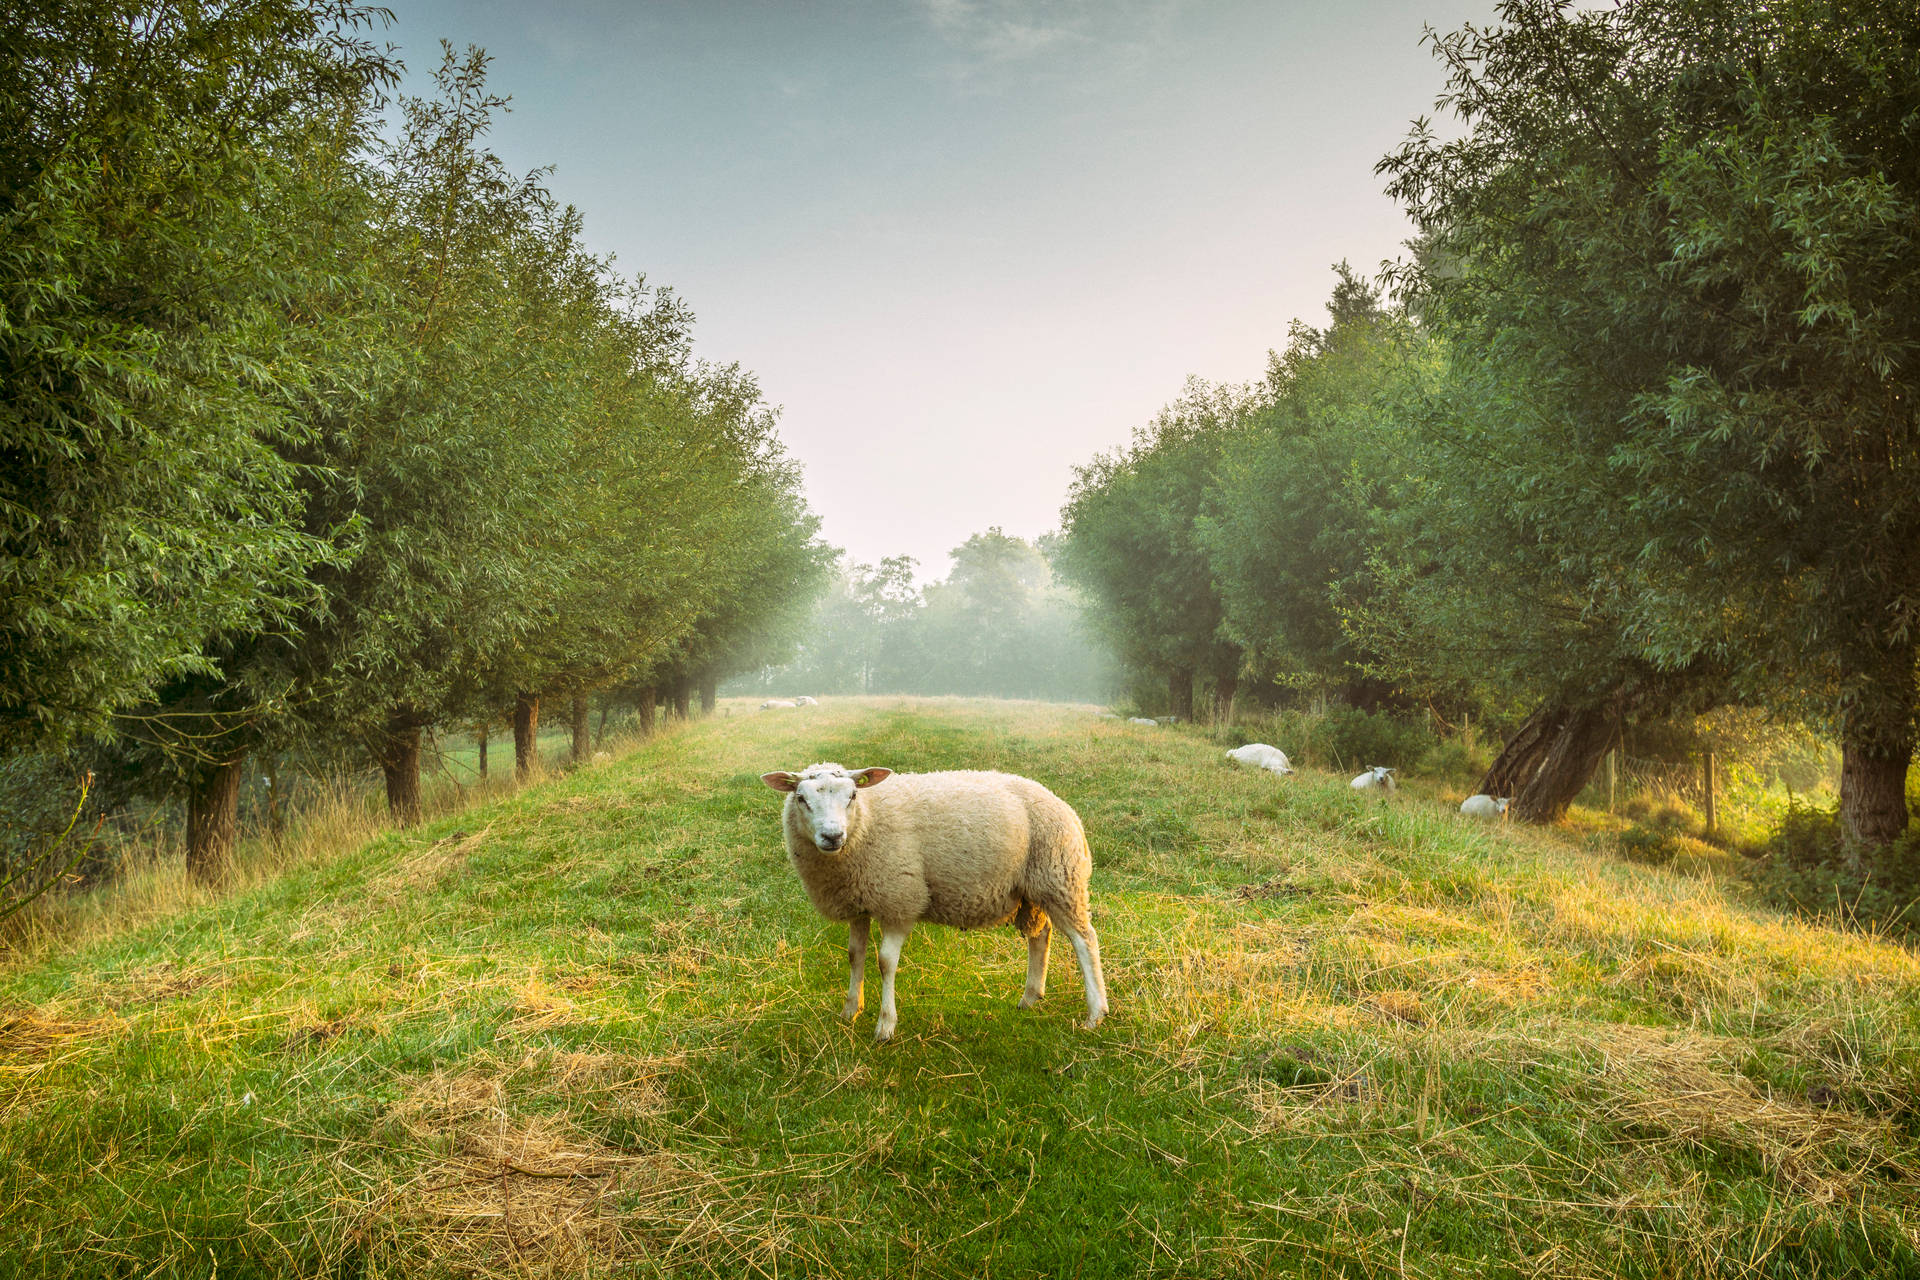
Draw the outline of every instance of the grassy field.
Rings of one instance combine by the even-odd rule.
[[[763,715],[741,702],[593,767],[192,900],[16,958],[0,975],[0,1271],[31,1276],[819,1275],[824,1276],[1920,1276],[1920,964],[1908,950],[1746,906],[1707,864],[1657,871],[1618,862],[1600,837],[1476,825],[1415,785],[1385,804],[1314,772],[1285,779],[1233,767],[1199,730],[1134,728],[1067,707],[875,700]],[[872,1045],[872,1012],[841,1024],[845,931],[814,916],[784,859],[775,796],[756,775],[821,759],[906,770],[991,766],[1034,775],[1080,809],[1095,849],[1094,903],[1114,1013],[1087,1033],[1072,954],[1057,938],[1051,994],[1038,1011],[1017,1011],[1025,949],[1011,931],[918,930],[904,951],[896,1041]]]

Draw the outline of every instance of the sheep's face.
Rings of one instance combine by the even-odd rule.
[[[875,767],[849,771],[838,765],[818,764],[801,773],[775,772],[762,775],[762,781],[774,789],[789,793],[786,811],[790,819],[823,853],[839,852],[847,840],[859,790],[876,784],[891,776],[891,770]]]

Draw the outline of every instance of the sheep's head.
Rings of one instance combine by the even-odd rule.
[[[762,781],[776,790],[788,793],[787,812],[822,852],[835,853],[844,845],[849,833],[850,817],[859,790],[880,783],[893,773],[887,768],[873,767],[850,771],[837,764],[821,763],[810,766],[799,774],[781,771],[762,774]]]

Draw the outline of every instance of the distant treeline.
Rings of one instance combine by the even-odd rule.
[[[561,700],[582,720],[587,694],[687,706],[689,690],[783,657],[829,562],[753,376],[693,358],[688,307],[585,249],[578,212],[555,201],[540,172],[510,173],[484,143],[502,100],[487,89],[485,55],[446,50],[426,97],[389,97],[400,69],[377,35],[382,10],[334,0],[246,0],[225,4],[23,0],[0,15],[0,350],[6,390],[0,428],[0,758],[10,785],[95,771],[96,790],[184,797],[191,870],[216,878],[234,838],[236,792],[247,759],[319,744],[378,763],[397,818],[418,815],[422,731],[434,725],[513,721],[525,760],[541,704]]]
[[[1083,467],[1068,502],[1056,564],[1087,593],[1102,631],[1133,670],[1154,675],[1174,712],[1190,712],[1196,688],[1229,702],[1248,682],[1310,691],[1365,707],[1417,706],[1509,725],[1506,748],[1480,784],[1537,821],[1560,815],[1624,727],[1736,704],[1815,724],[1843,746],[1840,822],[1854,849],[1893,842],[1908,828],[1920,634],[1920,34],[1920,7],[1883,0],[1645,0],[1599,9],[1510,0],[1497,23],[1434,38],[1461,136],[1445,139],[1422,123],[1378,167],[1419,228],[1410,258],[1390,269],[1396,307],[1342,266],[1325,330],[1298,325],[1258,385],[1193,386],[1123,449]]]
[[[891,556],[876,566],[844,563],[804,630],[794,661],[740,678],[730,686],[733,691],[782,695],[872,693],[943,694],[1080,701],[1103,700],[1112,694],[1116,671],[1085,625],[1080,604],[1054,579],[1043,547],[993,528],[954,548],[949,576],[920,590],[914,586],[914,560]]]

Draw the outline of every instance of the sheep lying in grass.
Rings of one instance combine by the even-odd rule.
[[[1288,775],[1294,772],[1285,753],[1270,745],[1262,743],[1251,743],[1226,752],[1227,758],[1239,763],[1268,770],[1279,775]]]
[[[1088,896],[1091,859],[1081,822],[1073,809],[1035,781],[1004,773],[963,771],[896,775],[886,768],[848,769],[820,762],[799,773],[780,771],[762,775],[765,784],[787,794],[782,821],[789,856],[814,907],[830,920],[848,922],[850,978],[843,1014],[850,1020],[861,1011],[865,957],[872,919],[880,920],[881,1005],[874,1038],[887,1041],[896,1027],[895,976],[899,954],[913,924],[923,921],[969,929],[1010,922],[1029,941],[1028,975],[1020,1007],[1030,1007],[1044,996],[1051,920],[1064,930],[1076,953],[1085,988],[1088,1028],[1096,1027],[1109,1009]]]
[[[1150,718],[1140,717],[1131,717],[1126,722],[1130,724],[1147,727],[1159,727],[1159,722]]]
[[[769,699],[760,704],[759,710],[786,709],[794,708],[798,705],[794,700],[778,699]]]
[[[1468,797],[1460,806],[1460,813],[1467,815],[1490,819],[1502,819],[1506,816],[1511,798],[1498,798],[1484,794],[1477,794]]]
[[[1395,771],[1392,767],[1370,766],[1367,772],[1353,778],[1349,785],[1356,790],[1378,790],[1393,794],[1398,788],[1394,776]]]
[[[800,707],[817,706],[818,700],[810,696],[803,695],[796,697],[793,701],[795,706]]]

